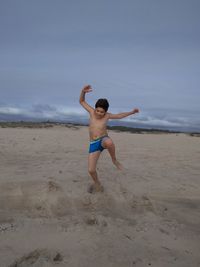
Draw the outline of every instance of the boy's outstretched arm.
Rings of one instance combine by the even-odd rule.
[[[109,117],[109,119],[121,119],[134,114],[137,113],[139,113],[139,109],[135,108],[135,109],[129,112],[126,112],[115,114],[108,113]]]
[[[94,110],[85,100],[85,94],[91,92],[92,90],[91,86],[89,85],[85,86],[84,87],[81,91],[80,98],[79,97],[79,102],[83,107],[84,108],[90,113]]]

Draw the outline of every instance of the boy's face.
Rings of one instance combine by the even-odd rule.
[[[95,109],[95,113],[98,118],[103,118],[105,116],[106,112],[103,108],[99,107],[98,107],[96,108]]]

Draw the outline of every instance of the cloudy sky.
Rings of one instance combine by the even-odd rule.
[[[138,116],[128,118],[129,121],[151,126],[173,126],[200,129],[200,15],[200,1],[192,0],[88,0],[0,0],[0,120],[5,120],[7,115],[52,118],[66,118],[71,115],[80,117],[85,115],[78,102],[80,91],[84,84],[92,84],[93,92],[88,95],[87,100],[92,106],[99,97],[108,98],[111,112],[128,111],[135,107],[140,108],[141,112]]]

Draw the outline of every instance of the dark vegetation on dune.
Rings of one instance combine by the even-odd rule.
[[[71,123],[53,122],[49,121],[41,122],[33,122],[23,121],[19,121],[17,122],[0,122],[0,127],[3,128],[50,128],[56,126],[63,126],[69,128],[76,128],[76,129],[80,126],[86,126],[85,124]],[[150,128],[152,129],[142,128],[136,128],[124,126],[107,126],[108,130],[111,130],[119,132],[127,132],[140,134],[147,133],[172,133],[176,133],[177,134],[182,132],[176,131],[166,130],[160,129]],[[200,137],[200,133],[193,132],[191,133],[186,133],[190,136],[195,137]]]

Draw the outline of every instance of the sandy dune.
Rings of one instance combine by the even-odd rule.
[[[87,162],[88,136],[87,127],[73,127],[55,126],[48,129],[0,128],[0,266],[25,267],[29,266],[40,267],[44,266],[97,267],[147,266],[160,267],[195,267],[200,266],[200,163],[200,138],[182,134],[141,134],[109,132],[116,145],[118,158],[124,166],[124,172],[118,171],[112,164],[107,151],[103,152],[98,165],[99,176],[105,188],[104,193],[88,194],[87,188],[91,181],[87,173]]]

